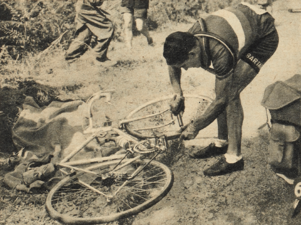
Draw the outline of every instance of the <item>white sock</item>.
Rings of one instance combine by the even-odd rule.
[[[228,144],[227,140],[219,139],[217,139],[214,141],[215,147],[219,147],[219,148],[223,147]]]
[[[239,156],[233,155],[227,153],[225,154],[224,155],[226,159],[226,162],[232,164],[237,162],[242,159],[242,155]]]

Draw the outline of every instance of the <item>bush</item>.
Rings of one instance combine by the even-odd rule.
[[[0,47],[0,64],[6,61],[2,59],[7,56],[7,51],[13,59],[19,59],[28,52],[33,53],[39,52],[45,49],[64,32],[68,31],[64,36],[61,45],[66,49],[74,36],[75,28],[74,18],[76,14],[74,6],[76,0],[51,0],[47,1],[27,0],[0,0]],[[198,19],[202,13],[209,13],[228,6],[239,3],[242,0],[150,0],[150,7],[148,11],[149,16],[149,26],[150,30],[161,27],[170,22],[187,22],[193,19]],[[114,22],[115,31],[114,38],[116,40],[121,41],[123,26],[123,20],[120,11],[120,0],[108,0],[110,12]],[[259,0],[248,0],[249,2],[253,3]],[[5,49],[6,52],[1,51]]]
[[[75,12],[73,4],[71,1],[26,1],[24,2],[15,0],[17,1],[0,1],[0,10],[3,10],[5,14],[0,13],[5,21],[0,21],[0,46],[6,46],[11,56],[15,59],[29,52],[38,52],[48,47],[59,35],[67,30],[71,31],[65,35],[69,37],[64,40],[70,40],[74,32],[74,22]]]
[[[153,0],[155,1],[151,1],[149,12],[149,19],[154,20],[161,26],[169,21],[178,22],[188,22],[191,18],[195,19],[199,18],[202,13],[208,13],[230,6],[233,0],[185,0],[187,1],[179,0],[167,0],[163,1],[157,0]]]

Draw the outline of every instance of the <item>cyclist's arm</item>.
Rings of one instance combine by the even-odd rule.
[[[216,97],[211,103],[203,114],[198,117],[194,118],[193,124],[196,129],[197,130],[201,130],[211,124],[219,115],[221,113],[224,111],[229,101],[229,98],[232,92],[236,91],[234,90],[229,90],[229,84],[230,86],[232,79],[233,81],[233,74],[222,80],[218,80],[216,77],[216,89],[220,88],[218,89],[222,90],[218,93],[220,94],[216,93]]]
[[[168,68],[170,80],[174,93],[178,95],[183,96],[183,93],[181,87],[181,68],[174,67],[172,66],[168,66]]]
[[[201,130],[213,122],[219,115],[219,114],[223,112],[227,106],[229,102],[238,97],[241,92],[253,79],[258,73],[247,63],[241,60],[240,60],[236,68],[232,74],[226,78],[222,79],[216,79],[215,90],[216,88],[216,97],[208,107],[204,113],[194,120],[193,124],[197,130]]]

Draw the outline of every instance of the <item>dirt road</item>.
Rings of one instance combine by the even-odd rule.
[[[289,7],[301,7],[298,1],[277,1],[274,5],[274,15],[280,38],[279,46],[275,54],[263,68],[260,73],[250,85],[242,92],[242,100],[245,113],[245,119],[243,129],[244,140],[242,150],[245,160],[245,171],[214,178],[203,177],[202,171],[214,163],[217,159],[199,160],[194,160],[185,155],[178,162],[172,166],[175,176],[175,182],[172,189],[165,199],[149,210],[139,215],[133,224],[138,225],[147,224],[151,225],[164,224],[168,225],[181,224],[224,224],[280,224],[301,224],[301,217],[290,219],[293,199],[292,187],[287,184],[272,173],[267,164],[267,135],[258,136],[257,128],[266,121],[265,110],[260,104],[265,87],[278,80],[285,80],[296,74],[301,74],[301,55],[300,51],[301,43],[300,39],[301,29],[300,23],[301,15],[297,13],[293,14],[288,12]],[[212,88],[200,82],[192,92],[202,92],[209,93]],[[197,70],[186,74],[191,77],[196,77]],[[190,87],[191,83],[187,77],[185,89]]]
[[[190,159],[187,155],[188,149],[175,150],[170,166],[175,176],[174,184],[169,194],[156,205],[132,218],[125,224],[140,225],[171,225],[182,224],[186,225],[205,224],[228,225],[265,224],[269,225],[296,224],[301,224],[301,215],[294,219],[290,218],[292,206],[294,198],[292,188],[273,173],[267,163],[267,131],[263,130],[259,136],[256,129],[266,121],[264,108],[260,104],[265,87],[277,80],[285,80],[297,73],[301,74],[301,42],[299,37],[301,33],[301,13],[289,13],[287,9],[293,6],[298,7],[299,0],[277,0],[274,5],[274,14],[280,38],[280,42],[277,51],[264,67],[256,78],[244,91],[241,96],[245,113],[242,153],[245,159],[245,170],[228,175],[213,178],[205,177],[202,171],[214,163],[218,158],[202,160]],[[167,69],[162,54],[162,48],[165,37],[171,32],[178,30],[186,31],[191,25],[187,24],[179,24],[167,28],[163,31],[155,31],[151,33],[155,41],[155,47],[145,46],[146,42],[142,37],[135,37],[133,50],[131,54],[125,49],[123,43],[113,42],[108,56],[118,61],[118,67],[104,69],[90,62],[89,56],[84,57],[79,62],[69,67],[64,63],[63,54],[50,58],[34,79],[51,86],[62,86],[66,87],[61,97],[86,97],[100,89],[116,89],[112,101],[117,107],[116,117],[123,118],[132,110],[143,103],[158,97],[172,93],[167,73]],[[59,224],[47,215],[44,206],[45,195],[26,195],[8,190],[0,178],[2,201],[0,205],[0,223],[11,224]],[[183,73],[182,85],[185,93],[204,94],[213,97],[214,76],[198,70],[190,70]],[[216,128],[214,123],[210,128],[206,128],[199,136],[216,136]],[[54,70],[53,74],[45,73],[50,68]]]

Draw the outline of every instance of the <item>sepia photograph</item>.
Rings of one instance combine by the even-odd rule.
[[[301,225],[301,4],[300,0],[39,0],[0,0],[0,225],[57,225],[62,224],[151,225]]]

